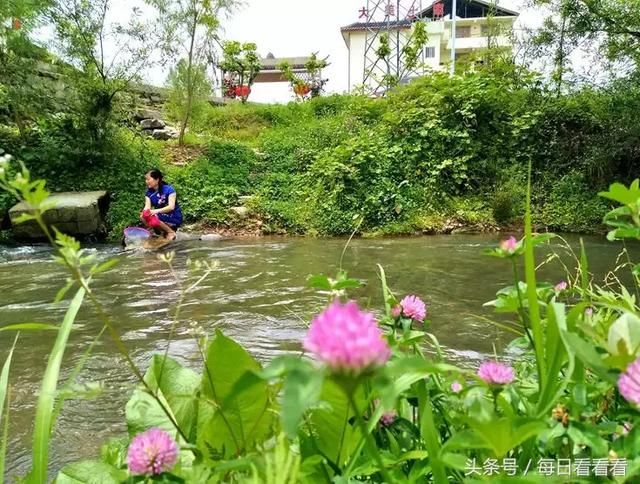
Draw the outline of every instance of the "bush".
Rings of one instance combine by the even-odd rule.
[[[308,205],[305,201],[305,187],[304,180],[299,176],[289,173],[270,173],[265,175],[261,181],[260,188],[257,192],[252,208],[261,215],[266,225],[262,231],[267,233],[275,232],[281,229],[289,233],[302,234],[309,230],[308,219],[309,221]]]
[[[222,222],[226,221],[228,208],[237,204],[238,196],[249,192],[252,185],[252,172],[255,166],[255,155],[249,148],[235,143],[223,142],[211,142],[204,157],[199,159],[183,168],[174,167],[168,173],[169,181],[175,186],[186,221]]]
[[[536,221],[551,230],[558,231],[576,231],[588,233],[601,232],[603,228],[602,221],[608,209],[608,204],[596,196],[599,190],[595,187],[588,185],[583,174],[571,172],[537,190],[546,194],[542,203],[539,217]]]
[[[526,198],[526,177],[518,169],[509,169],[504,172],[502,182],[497,186],[492,203],[492,211],[494,220],[500,224],[507,224],[523,218],[525,209],[523,200]]]
[[[110,131],[99,150],[80,136],[81,133],[69,117],[62,116],[42,123],[31,131],[24,145],[17,138],[10,141],[9,145],[14,147],[13,153],[17,158],[22,159],[34,175],[48,180],[48,187],[52,192],[106,190],[111,193],[111,202],[107,218],[113,239],[118,239],[123,228],[129,225],[138,223],[138,215],[144,204],[144,173],[154,167],[163,168],[159,155],[150,143],[125,129],[115,129]]]

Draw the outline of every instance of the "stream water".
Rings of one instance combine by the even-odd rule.
[[[198,371],[201,366],[189,326],[195,322],[208,332],[219,329],[242,344],[263,363],[283,352],[299,350],[308,320],[323,307],[327,298],[306,287],[306,276],[316,273],[334,275],[346,240],[326,239],[267,238],[263,239],[176,243],[173,265],[178,278],[189,278],[187,260],[218,261],[219,267],[197,289],[186,297],[169,354]],[[382,302],[376,264],[383,265],[389,284],[397,295],[418,294],[426,300],[432,329],[452,361],[473,366],[495,350],[501,353],[511,337],[481,318],[494,316],[491,309],[481,306],[512,280],[509,263],[483,255],[482,251],[499,243],[498,235],[459,235],[410,238],[353,240],[345,254],[343,266],[351,276],[362,279],[366,285],[351,294],[364,306],[379,312]],[[92,287],[114,321],[135,363],[144,371],[153,353],[164,352],[180,291],[173,274],[155,253],[127,253],[115,246],[94,246],[89,249],[100,261],[116,257],[120,262],[114,269],[95,278]],[[124,432],[124,405],[136,381],[108,335],[103,336],[96,345],[80,377],[80,382],[100,382],[105,390],[94,400],[68,400],[55,428],[51,454],[51,471],[56,471],[69,461],[97,457],[101,443]],[[67,276],[64,269],[51,260],[51,251],[45,246],[0,247],[0,325],[23,322],[60,323],[69,302],[51,303]],[[7,460],[7,476],[23,475],[29,467],[35,398],[55,332],[22,332],[10,373],[11,393],[10,439]],[[101,328],[101,322],[87,302],[81,310],[65,354],[61,382],[68,375]],[[590,258],[590,270],[599,278],[614,268],[622,246],[608,242],[602,237],[587,237],[585,241]],[[563,266],[557,259],[542,267],[539,277],[553,283],[565,278]],[[555,250],[572,270],[575,266],[567,249],[555,244],[538,252],[538,260]],[[0,331],[0,364],[4,361],[15,335]],[[578,251],[579,238],[568,237],[569,246]]]

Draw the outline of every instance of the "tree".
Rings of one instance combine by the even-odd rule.
[[[548,7],[551,13],[540,33],[534,40],[543,46],[551,47],[554,51],[554,80],[557,91],[561,89],[570,66],[568,58],[571,52],[585,43],[598,46],[600,51],[616,68],[615,74],[619,74],[621,65],[626,64],[636,70],[640,62],[640,0],[534,0],[534,5]]]
[[[428,36],[425,21],[418,21],[414,23],[410,36],[407,41],[403,46],[400,53],[403,63],[398,66],[397,73],[392,71],[391,67],[395,59],[391,58],[392,51],[388,34],[384,33],[380,35],[379,42],[376,52],[377,57],[386,64],[387,72],[382,79],[387,91],[398,84],[403,79],[421,69],[420,61],[422,53],[428,40]]]
[[[308,97],[312,98],[320,96],[324,90],[324,87],[328,80],[322,78],[322,70],[328,65],[327,58],[323,59],[317,59],[317,53],[312,53],[309,59],[305,64],[305,68],[307,73],[307,79],[298,76],[294,73],[291,64],[286,61],[281,63],[277,66],[282,72],[283,77],[289,82],[292,89],[297,98],[303,100]]]
[[[171,91],[169,98],[168,107],[171,114],[177,119],[183,120],[187,115],[186,111],[188,106],[189,81],[191,84],[191,100],[189,117],[193,120],[197,120],[204,107],[208,104],[208,97],[211,93],[211,88],[206,71],[206,65],[194,65],[191,71],[191,77],[189,77],[188,64],[187,59],[181,59],[178,63],[175,68],[171,69],[168,80]]]
[[[168,53],[174,55],[186,56],[186,64],[183,68],[185,93],[184,100],[185,104],[180,125],[179,145],[184,145],[184,137],[192,112],[198,74],[196,73],[204,63],[216,61],[215,47],[218,43],[217,31],[219,26],[218,16],[224,11],[229,12],[238,4],[238,0],[147,0],[159,10],[162,26],[170,41]]]
[[[46,111],[52,104],[52,98],[42,84],[42,79],[36,74],[40,64],[53,61],[45,50],[32,43],[29,37],[31,31],[37,24],[37,18],[44,8],[44,3],[38,0],[11,0],[0,3],[0,116],[9,118],[18,128],[21,135],[25,134],[29,120]]]
[[[251,91],[251,87],[261,68],[261,62],[257,54],[257,46],[253,43],[246,43],[242,44],[236,41],[225,41],[222,47],[223,59],[220,65],[224,78],[228,81],[226,89],[235,91],[235,95],[241,99],[242,103],[246,103]]]
[[[56,46],[58,51],[71,67],[66,73],[78,90],[78,108],[81,120],[93,142],[101,142],[113,116],[114,100],[117,94],[126,89],[132,82],[140,77],[140,72],[153,63],[152,56],[159,41],[153,20],[145,23],[142,19],[142,12],[134,7],[128,23],[120,24],[110,18],[111,0],[52,0],[47,12],[56,32]]]
[[[568,80],[568,76],[572,71],[571,55],[577,50],[585,39],[592,34],[585,30],[579,19],[575,15],[578,4],[575,0],[537,0],[536,4],[547,8],[551,14],[546,17],[541,28],[532,36],[531,40],[539,59],[552,59],[553,65],[551,72],[551,81],[555,88],[556,95],[560,95]]]

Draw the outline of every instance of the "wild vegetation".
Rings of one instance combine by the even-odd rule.
[[[604,287],[590,277],[585,249],[575,258],[576,270],[556,285],[536,280],[535,247],[552,240],[553,234],[533,235],[531,219],[531,183],[526,184],[524,238],[511,237],[486,253],[514,267],[514,281],[487,304],[511,320],[498,324],[516,337],[510,346],[521,355],[515,365],[487,359],[477,370],[447,363],[436,338],[429,331],[428,308],[416,294],[398,298],[387,284],[383,267],[378,268],[384,303],[380,318],[349,299],[349,292],[362,284],[341,270],[334,278],[321,274],[308,277],[308,284],[329,297],[326,308],[312,319],[300,353],[279,356],[263,367],[249,352],[219,331],[209,339],[194,324],[191,329],[202,359],[202,372],[184,367],[165,353],[155,355],[144,374],[134,363],[111,318],[92,293],[91,282],[114,265],[111,261],[99,265],[71,237],[49,231],[43,220],[48,193],[42,181],[32,179],[23,165],[15,176],[9,176],[10,156],[0,157],[0,188],[31,204],[35,218],[56,248],[56,260],[70,271],[70,279],[56,299],[76,290],[60,327],[36,322],[3,326],[0,331],[39,331],[55,329],[58,334],[44,374],[35,417],[31,471],[24,480],[36,483],[47,481],[48,449],[54,422],[66,398],[83,398],[73,384],[90,354],[90,348],[63,385],[58,383],[65,347],[78,311],[86,298],[95,306],[104,328],[117,346],[140,383],[124,409],[128,434],[104,444],[99,458],[66,465],[57,475],[56,482],[317,482],[483,482],[539,482],[549,476],[630,482],[640,473],[640,339],[640,310],[632,293],[640,287],[640,264],[624,266],[633,287]],[[640,187],[637,179],[629,187],[616,183],[600,196],[620,205],[606,216],[610,239],[640,239]],[[180,304],[217,268],[200,260],[186,280],[178,281],[183,290]],[[10,396],[8,378],[17,336],[0,374],[0,416]],[[5,465],[6,430],[0,448],[0,472]],[[180,323],[178,306],[171,332]],[[171,267],[172,254],[160,256]],[[524,281],[517,272],[524,265]]]
[[[535,249],[557,237],[550,233],[534,236],[534,229],[589,232],[609,227],[609,239],[640,240],[640,184],[636,178],[640,128],[640,80],[636,67],[640,20],[635,0],[537,0],[561,16],[547,21],[531,45],[554,55],[551,75],[539,74],[504,56],[504,51],[486,53],[485,65],[452,77],[436,73],[392,89],[383,99],[354,95],[319,96],[286,105],[233,104],[215,108],[205,102],[207,65],[241,61],[239,97],[247,99],[243,75],[255,75],[255,45],[220,42],[218,15],[236,2],[151,2],[164,19],[158,31],[136,14],[126,26],[108,22],[109,0],[12,1],[0,3],[0,44],[0,214],[20,199],[34,207],[30,218],[40,224],[70,276],[55,301],[71,297],[61,325],[29,322],[0,326],[1,335],[24,331],[51,331],[55,338],[35,401],[31,469],[23,480],[39,484],[50,480],[49,452],[52,430],[65,400],[84,396],[75,383],[91,353],[92,345],[71,372],[62,372],[66,345],[81,305],[92,304],[97,316],[96,340],[109,335],[140,384],[124,409],[127,434],[107,443],[94,460],[67,464],[56,476],[56,483],[123,482],[536,482],[564,475],[568,480],[634,482],[640,472],[640,268],[625,251],[616,284],[602,284],[590,275],[588,254],[582,249],[563,281],[538,281]],[[49,190],[109,189],[114,195],[108,218],[114,235],[138,218],[144,171],[159,166],[178,191],[188,223],[233,224],[229,211],[244,194],[261,232],[320,235],[389,234],[448,231],[460,227],[488,228],[522,223],[524,237],[507,239],[486,254],[513,268],[513,282],[487,304],[504,317],[499,327],[515,336],[511,347],[520,357],[511,367],[498,356],[475,368],[449,363],[429,328],[428,309],[419,295],[395,295],[379,267],[384,306],[376,313],[362,308],[348,296],[361,282],[343,272],[310,276],[307,282],[327,298],[327,305],[311,322],[300,352],[279,357],[264,366],[220,331],[208,336],[191,327],[201,358],[201,369],[185,368],[169,356],[169,346],[144,369],[137,367],[109,312],[93,294],[92,282],[115,263],[100,264],[73,239],[43,224]],[[171,37],[187,46],[187,56],[172,56],[170,114],[183,128],[179,143],[195,152],[184,166],[172,163],[175,145],[148,140],[130,125],[132,101],[126,90],[153,61],[152,33],[157,47]],[[615,72],[601,85],[573,82],[569,52],[583,41],[593,42]],[[0,475],[4,475],[11,394],[10,367],[21,340],[17,336],[0,372]],[[195,260],[187,280],[179,280],[183,302],[217,267]],[[32,30],[42,22],[54,27],[55,41],[49,51],[34,45]],[[108,34],[119,40],[124,58],[107,59],[104,42]],[[58,93],[42,77],[43,64],[61,74]],[[168,340],[181,322],[178,304]],[[214,59],[218,42],[226,59]],[[161,257],[171,267],[172,254]]]

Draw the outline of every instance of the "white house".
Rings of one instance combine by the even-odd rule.
[[[399,7],[389,7],[381,13],[367,13],[364,6],[360,13],[364,20],[340,28],[348,49],[349,71],[349,88],[364,84],[374,88],[380,77],[390,71],[403,77],[403,67],[400,52],[411,36],[411,31],[417,21],[426,21],[427,43],[419,59],[424,71],[448,69],[453,46],[451,13],[453,0],[437,0],[432,4],[419,11],[400,8],[401,1],[392,2]],[[511,33],[519,13],[490,3],[484,0],[456,0],[455,45],[456,60],[461,60],[488,47],[490,43],[492,47],[512,48]],[[391,40],[390,45],[391,54],[386,62],[380,63],[376,51],[383,33]]]

